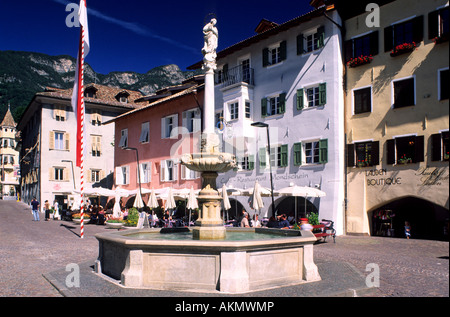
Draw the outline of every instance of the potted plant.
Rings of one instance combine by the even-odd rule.
[[[374,58],[370,55],[371,56],[363,56],[352,58],[347,64],[348,66],[352,68],[362,65],[370,63],[373,59]]]
[[[313,226],[313,228],[312,232],[315,233],[322,232],[322,230],[323,226],[320,223],[318,213],[312,212],[307,216],[308,220],[308,223]]]
[[[412,52],[417,46],[418,45],[414,42],[410,43],[405,43],[398,45],[391,51],[390,55],[394,57],[405,53]]]
[[[119,229],[123,227],[124,223],[123,219],[119,218],[111,218],[106,221],[106,228],[115,229]]]
[[[126,222],[125,221],[125,226],[130,227],[137,227],[138,222],[139,218],[139,213],[137,209],[133,207],[128,210],[128,214]]]
[[[436,45],[439,44],[449,41],[449,34],[447,33],[442,35],[441,35],[434,38],[433,37],[433,41]]]
[[[79,213],[72,215],[72,219],[75,224],[81,224],[81,214]],[[84,213],[83,218],[85,224],[90,221],[90,215]]]
[[[405,164],[412,163],[412,158],[407,157],[406,154],[402,155],[398,160],[398,164]]]

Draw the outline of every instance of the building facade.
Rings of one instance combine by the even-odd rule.
[[[76,145],[77,123],[71,104],[72,90],[47,89],[47,92],[37,93],[24,113],[18,125],[18,129],[22,132],[22,146],[20,163],[22,174],[22,201],[29,203],[35,196],[42,204],[47,199],[51,204],[56,200],[62,208],[67,208],[73,204],[80,191],[80,168],[76,167]],[[85,188],[90,188],[94,186],[112,187],[114,164],[114,125],[103,125],[103,123],[125,112],[143,105],[134,102],[143,95],[138,92],[115,88],[94,84],[90,84],[85,87],[85,132],[84,175]]]
[[[16,123],[8,105],[8,109],[0,125],[0,159],[1,163],[0,170],[0,178],[1,176],[0,186],[1,190],[0,195],[4,199],[10,198],[15,199],[18,191],[19,181],[20,175],[18,143],[19,139],[16,127]]]
[[[266,188],[271,188],[269,170],[271,165],[275,191],[293,185],[319,188],[326,193],[326,197],[305,199],[299,196],[297,200],[298,215],[318,211],[319,217],[335,221],[338,234],[343,234],[344,170],[344,131],[343,110],[344,104],[343,89],[343,67],[341,51],[342,40],[340,26],[342,22],[338,13],[332,6],[323,6],[318,9],[280,25],[263,19],[256,29],[257,34],[218,53],[217,62],[218,66],[215,89],[217,126],[217,132],[222,134],[223,151],[236,154],[239,166],[237,170],[218,175],[217,185],[245,189],[253,188],[256,181]],[[275,197],[275,208],[278,214],[294,212],[295,197]],[[252,214],[247,197],[232,197],[232,214],[244,209]],[[262,122],[269,125],[271,155],[269,157],[266,130],[251,126],[256,122]],[[264,216],[272,216],[271,198],[265,198],[265,208],[258,212]],[[190,68],[201,66],[197,63]]]
[[[379,27],[366,23],[369,13],[363,10],[345,18],[345,28],[346,32],[344,49],[346,58],[345,131],[347,147],[346,218],[346,231],[350,234],[395,236],[404,237],[405,222],[409,222],[412,227],[413,237],[443,237],[446,229],[448,238],[449,196],[449,114],[448,83],[449,63],[448,59],[449,13],[448,1],[442,0],[421,1],[417,0],[389,1],[379,7]]]
[[[115,118],[107,123],[115,123],[115,133],[117,137],[114,150],[114,186],[129,190],[135,190],[139,188],[139,182],[142,189],[159,189],[163,188],[188,189],[192,187],[196,190],[201,188],[201,181],[200,174],[190,170],[180,164],[180,159],[183,153],[199,152],[199,144],[201,128],[201,112],[204,95],[204,76],[200,76],[187,80],[179,85],[162,89],[153,95],[140,98],[150,104],[128,112]],[[139,170],[137,163],[139,157]]]

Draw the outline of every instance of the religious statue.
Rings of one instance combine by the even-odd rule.
[[[208,24],[206,24],[203,30],[204,36],[204,46],[202,50],[204,57],[204,62],[203,69],[207,70],[215,70],[217,66],[216,63],[216,56],[217,58],[216,50],[218,46],[218,30],[215,25],[217,24],[217,20],[213,18]]]

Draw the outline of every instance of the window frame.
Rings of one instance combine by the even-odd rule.
[[[352,114],[355,115],[363,114],[368,113],[372,113],[373,109],[372,110],[373,104],[373,87],[371,84],[370,86],[366,86],[358,88],[353,89],[352,92]],[[357,108],[356,97],[355,92],[366,90],[369,89],[370,89],[369,96],[369,100],[368,98],[369,104],[369,109],[365,111],[361,108],[362,110],[357,112]]]
[[[150,139],[150,122],[149,121],[141,123],[141,133],[139,138],[139,142],[142,144],[144,144],[149,143]]]
[[[392,109],[396,109],[405,108],[418,105],[417,104],[417,86],[416,75],[412,75],[412,76],[405,77],[392,80],[391,83],[391,97],[392,95],[391,103],[391,107]],[[397,105],[396,107],[396,99],[395,84],[398,82],[410,80],[412,79],[414,81],[413,86],[414,86],[413,93],[413,97],[414,101],[412,105]],[[408,91],[408,89],[405,90]]]
[[[124,148],[128,147],[128,128],[126,128],[121,130],[121,138],[119,142],[119,146],[120,148]]]
[[[445,71],[449,72],[449,67],[444,68],[438,69],[438,99],[439,101],[448,100],[449,98],[448,93],[448,89],[442,89],[442,72],[446,72]],[[447,95],[447,98],[444,98],[443,100],[442,95],[443,91],[446,91]],[[447,78],[448,80],[448,76],[447,74]],[[444,86],[445,88],[445,83]],[[447,86],[448,88],[448,85]]]

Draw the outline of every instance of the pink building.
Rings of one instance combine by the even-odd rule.
[[[114,162],[114,185],[129,190],[135,190],[139,188],[139,175],[142,189],[158,189],[171,187],[175,189],[191,188],[200,189],[201,185],[201,179],[199,174],[188,169],[180,164],[181,154],[189,152],[198,152],[198,141],[202,128],[201,117],[204,94],[204,76],[197,76],[178,85],[159,90],[156,94],[141,98],[141,101],[149,101],[148,105],[128,112],[106,123],[115,122]],[[137,159],[136,148],[139,158],[139,171],[137,165]],[[143,200],[147,202],[145,195]]]

